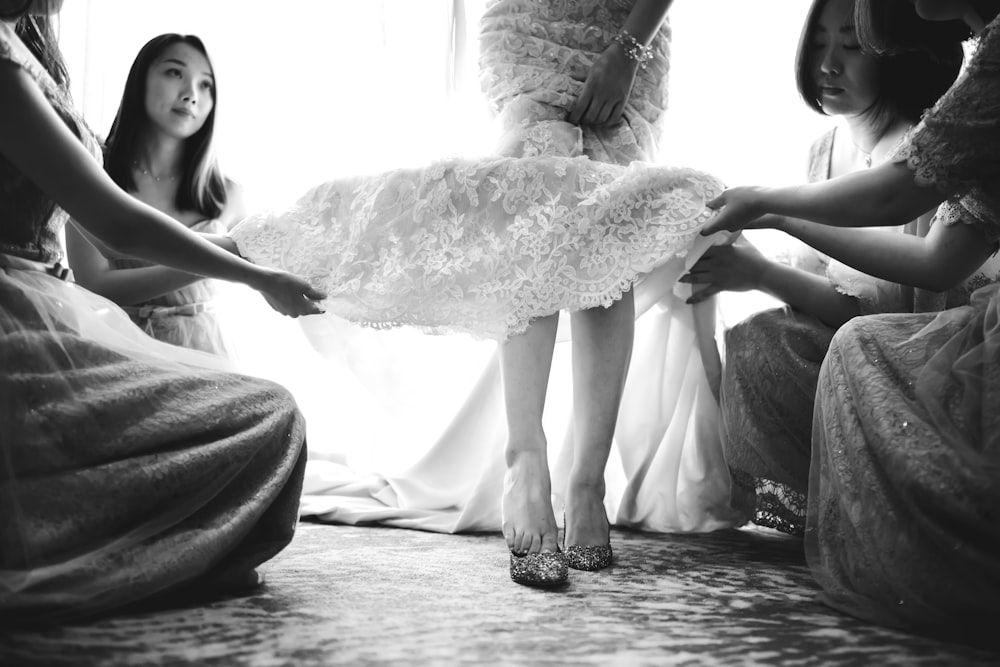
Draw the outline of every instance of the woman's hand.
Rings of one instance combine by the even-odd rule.
[[[704,300],[722,291],[746,291],[760,288],[763,281],[763,275],[770,263],[751,243],[740,237],[733,245],[714,246],[708,249],[686,275],[682,276],[678,281],[695,285],[706,285],[687,299],[686,303],[694,304]]]
[[[749,228],[764,228],[776,226],[773,220],[762,221],[752,224],[767,212],[764,188],[752,186],[744,186],[727,189],[720,195],[707,203],[708,208],[719,211],[716,217],[707,224],[700,232],[703,236],[722,231],[734,232]]]
[[[612,126],[621,122],[625,106],[629,98],[637,69],[637,64],[626,56],[624,50],[620,44],[613,42],[597,58],[591,68],[580,95],[570,110],[568,121],[575,125],[603,125]]]
[[[306,281],[290,273],[264,268],[260,268],[259,278],[255,280],[251,286],[260,292],[271,307],[281,314],[295,318],[304,315],[319,314],[324,312],[316,302],[326,298],[326,294],[312,286]]]

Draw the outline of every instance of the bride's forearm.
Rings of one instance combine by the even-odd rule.
[[[663,21],[672,3],[672,0],[637,0],[630,14],[621,28],[635,38],[638,42],[648,45]]]

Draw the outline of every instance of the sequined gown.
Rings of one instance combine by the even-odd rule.
[[[64,257],[59,232],[68,216],[0,155],[0,518],[0,624],[79,617],[187,588],[208,591],[223,576],[245,572],[277,554],[290,540],[294,531],[305,460],[302,419],[291,397],[275,384],[226,372],[227,363],[218,357],[158,342],[143,334],[115,304],[43,270]],[[0,60],[29,74],[64,121],[99,160],[98,144],[68,101],[6,23],[0,23]]]
[[[178,290],[140,304],[130,305],[123,308],[141,329],[158,340],[231,358],[235,356],[225,336],[214,306],[218,291],[214,281],[207,279],[202,279]],[[228,231],[226,227],[220,220],[205,220],[191,225],[191,230],[203,233],[224,234]],[[111,263],[115,269],[141,268],[152,265],[136,258],[112,258]]]
[[[708,174],[653,164],[666,106],[670,27],[664,23],[650,43],[655,57],[639,72],[620,126],[580,129],[564,120],[596,57],[609,45],[633,7],[631,0],[530,1],[490,0],[480,23],[480,81],[503,130],[493,157],[476,160],[447,160],[425,167],[324,184],[305,197],[294,210],[249,220],[232,230],[239,247],[255,261],[289,267],[314,278],[332,296],[327,310],[351,321],[383,326],[412,325],[435,333],[460,332],[500,340],[521,331],[534,317],[610,303],[630,286],[636,287],[636,340],[607,476],[607,512],[613,524],[655,531],[705,531],[734,525],[729,506],[729,481],[716,428],[718,408],[711,384],[719,365],[714,337],[714,304],[688,307],[676,281],[714,240],[698,236],[706,198],[722,184]],[[478,376],[447,371],[468,344],[460,338],[434,348],[431,342],[407,341],[414,354],[336,325],[336,318],[305,318],[311,341],[321,340],[328,356],[348,360],[342,374],[363,386],[343,393],[356,403],[359,394],[379,397],[378,411],[422,423],[397,436],[428,452],[407,469],[358,464],[375,474],[349,473],[333,462],[311,459],[303,511],[327,521],[370,522],[440,531],[499,530],[506,424],[497,356],[490,355]],[[545,412],[555,515],[559,517],[572,454],[569,318],[560,323]],[[425,363],[437,386],[470,388],[456,399],[438,394],[422,403],[422,382],[398,377],[416,354],[433,361],[445,350],[440,363]],[[405,409],[406,400],[387,385],[412,386],[422,409]],[[389,357],[394,363],[378,363],[374,373],[371,357]],[[348,455],[369,464],[367,451]],[[358,430],[369,443],[371,428]]]
[[[836,329],[810,315],[787,306],[756,313],[726,332],[726,361],[722,381],[721,399],[723,440],[726,458],[732,472],[734,505],[759,524],[801,536],[805,526],[812,429],[812,418],[819,369]],[[871,277],[831,258],[820,267],[838,292],[855,297],[863,314],[898,312],[932,312],[967,304],[972,290],[1000,279],[1000,258],[993,257],[962,284],[947,292],[935,293]],[[818,138],[809,151],[808,178],[811,182],[829,179],[836,128]],[[924,220],[915,220],[904,226],[885,229],[923,237],[930,228]],[[939,224],[955,224],[957,220],[945,220]]]
[[[852,319],[835,334],[818,379],[805,544],[808,563],[832,605],[863,618],[934,632],[948,630],[994,640],[1000,613],[1000,408],[1000,285],[993,284],[973,292],[969,305],[933,314],[874,315]],[[1000,235],[1000,22],[996,18],[987,27],[964,75],[924,118],[895,159],[906,161],[918,183],[956,194],[938,210],[944,219],[977,226],[995,249]]]

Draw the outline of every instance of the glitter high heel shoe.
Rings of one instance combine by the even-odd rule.
[[[608,529],[608,541],[606,545],[565,545],[565,531],[563,537],[563,549],[566,559],[567,567],[577,570],[588,571],[595,571],[606,568],[612,563],[613,555],[610,539],[610,523]],[[564,512],[562,525],[567,526]]]
[[[567,560],[563,552],[542,552],[523,555],[510,554],[510,578],[516,583],[529,586],[554,586],[565,583],[568,578]]]

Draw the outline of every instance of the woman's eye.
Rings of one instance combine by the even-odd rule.
[[[169,68],[165,72],[168,76],[179,77],[183,76],[180,70],[176,68]]]
[[[214,92],[214,87],[212,83],[205,81],[207,82],[202,82],[200,88],[205,91],[210,92]]]

